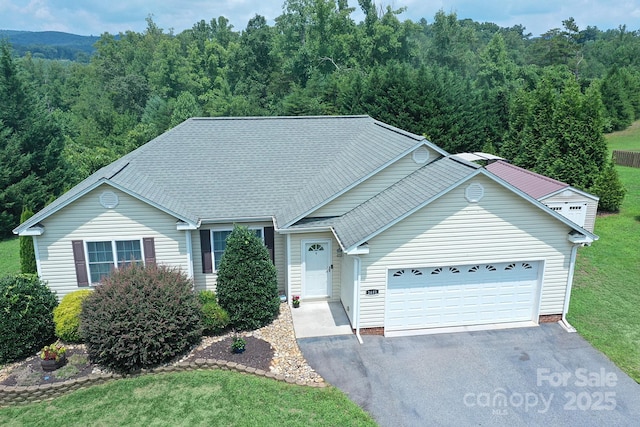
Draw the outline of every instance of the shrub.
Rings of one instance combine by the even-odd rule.
[[[203,326],[203,333],[209,335],[214,335],[222,332],[229,326],[229,316],[227,312],[219,306],[215,292],[204,290],[199,292],[198,297],[201,304],[201,318]]]
[[[99,286],[84,301],[80,318],[80,335],[84,340],[90,359],[94,362],[122,373],[129,373],[164,363],[185,352],[200,341],[202,330],[199,303],[196,294],[192,290],[192,282],[179,270],[151,264],[147,266],[133,265],[118,269]]]
[[[34,275],[19,274],[14,276],[7,276],[0,279],[0,363],[12,362],[31,355],[54,340],[54,332],[53,311],[57,304],[57,299],[54,293]]]
[[[33,239],[31,236],[20,236],[19,239],[21,272],[25,274],[37,274],[37,267]],[[29,219],[35,213],[28,207],[23,207],[20,219],[21,224],[22,223]]]
[[[608,160],[600,174],[596,179],[593,187],[591,191],[600,197],[598,206],[598,210],[608,212],[618,212],[625,196],[626,190],[620,180],[616,170],[613,161]]]
[[[81,342],[81,338],[79,332],[80,315],[83,301],[92,293],[92,290],[85,289],[76,291],[68,294],[63,298],[58,306],[53,310],[53,317],[55,325],[55,333],[57,337],[66,342],[72,343],[77,342]]]
[[[227,239],[225,252],[222,257],[218,272],[217,285],[217,292],[219,305],[229,313],[231,327],[240,330],[247,330],[256,329],[268,324],[278,315],[280,303],[277,288],[277,279],[276,270],[270,258],[268,250],[257,236],[246,227],[236,226]]]

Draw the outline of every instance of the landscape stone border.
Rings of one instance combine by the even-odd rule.
[[[297,385],[318,388],[324,388],[328,386],[325,382],[303,381],[259,369],[228,361],[215,359],[197,359],[192,362],[180,362],[173,365],[164,366],[153,369],[145,370],[139,374],[130,375],[112,374],[94,374],[61,382],[32,386],[10,386],[0,385],[0,407],[4,407],[52,400],[72,391],[84,389],[116,379],[137,377],[135,376],[159,373],[180,372],[209,369],[218,369],[227,370],[259,376]]]

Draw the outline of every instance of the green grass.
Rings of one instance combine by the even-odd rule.
[[[0,276],[4,276],[8,274],[20,273],[19,238],[14,238],[12,239],[0,241]]]
[[[337,389],[332,387],[321,389],[291,385],[273,380],[229,371],[215,370],[152,375],[115,381],[106,384],[77,391],[48,402],[0,409],[0,426],[48,426],[52,425],[79,426],[141,425],[194,426],[376,426],[375,421]]]
[[[640,168],[616,167],[627,192],[619,214],[600,216],[596,219],[595,233],[601,238],[591,246],[579,250],[576,273],[568,319],[589,342],[604,353],[618,366],[640,383]],[[609,149],[640,150],[640,122],[636,122],[632,128],[625,131],[608,135]]]

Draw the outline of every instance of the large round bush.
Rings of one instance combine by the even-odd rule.
[[[57,299],[54,293],[35,275],[20,274],[13,276],[7,276],[0,279],[0,364],[15,361],[31,355],[54,340],[54,333],[53,311],[57,304]]]
[[[266,247],[257,235],[246,227],[236,226],[227,239],[225,252],[222,257],[217,278],[217,291],[218,301],[221,307],[226,310],[230,317],[230,323],[232,327],[241,330],[250,330],[259,328],[270,323],[278,316],[280,304],[277,286],[277,274]]]
[[[202,332],[199,303],[196,294],[192,290],[192,283],[181,271],[163,266],[149,265],[144,267],[133,265],[115,271],[84,301],[80,318],[80,333],[86,345],[88,354],[92,362],[108,367],[118,372],[128,373],[162,364],[185,352],[200,340]]]
[[[79,332],[79,326],[82,303],[93,291],[85,288],[68,294],[63,297],[59,305],[53,310],[53,317],[55,325],[55,333],[57,337],[66,342],[72,343],[81,342],[81,338]]]

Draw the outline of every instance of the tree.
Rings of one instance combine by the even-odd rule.
[[[21,272],[24,274],[37,274],[37,268],[35,255],[34,244],[31,236],[20,236],[19,239],[20,252]],[[25,206],[22,211],[20,222],[22,223],[31,217],[34,213],[29,207]]]
[[[622,183],[619,178],[617,171],[612,161],[609,160],[599,176],[597,177],[591,190],[592,192],[600,197],[598,208],[599,210],[607,212],[617,212],[622,204],[626,191]]]
[[[68,170],[62,154],[64,143],[62,131],[53,114],[47,110],[41,101],[37,99],[21,77],[7,44],[1,44],[0,49],[0,123],[0,237],[10,236],[11,231],[18,223],[22,207],[26,205],[39,209],[43,207],[47,199],[60,194],[66,184]]]
[[[252,231],[245,227],[236,225],[226,241],[226,248],[222,257],[218,272],[216,292],[220,306],[227,311],[230,317],[230,325],[234,328],[240,330],[250,330],[259,328],[272,322],[278,315],[280,302],[278,297],[276,269],[272,262],[267,249],[260,238]]]
[[[605,166],[607,149],[603,133],[602,104],[597,84],[591,85],[583,94],[573,74],[565,68],[544,70],[542,77],[531,92],[521,88],[514,98],[509,132],[500,155],[511,160],[517,165],[562,181],[579,188],[586,190],[593,186],[594,182]]]

